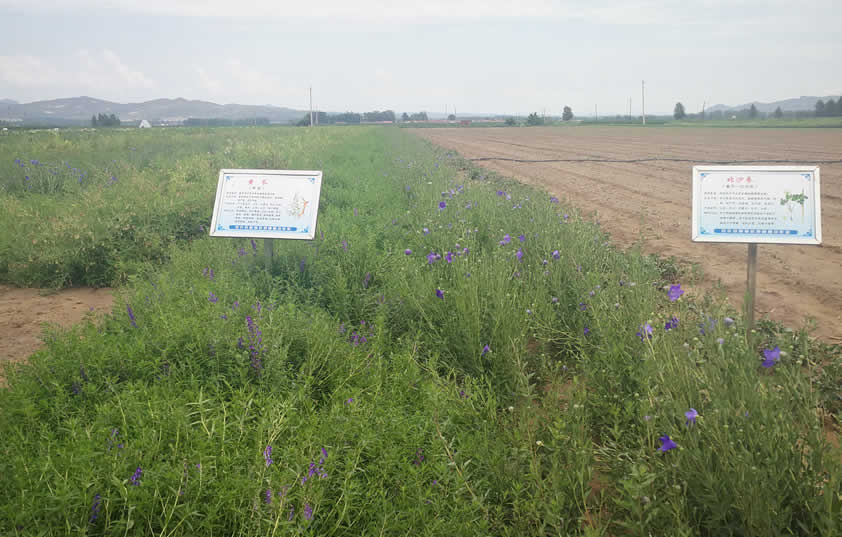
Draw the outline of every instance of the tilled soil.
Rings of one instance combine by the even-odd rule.
[[[585,214],[596,210],[600,223],[620,246],[629,246],[644,238],[644,251],[700,264],[704,270],[704,285],[710,287],[721,281],[732,303],[740,306],[745,291],[747,246],[743,244],[691,243],[691,201],[692,165],[717,161],[790,159],[794,164],[842,159],[842,129],[762,129],[635,127],[540,128],[479,128],[419,129],[414,132],[440,146],[457,151],[466,158],[499,157],[522,159],[631,159],[653,157],[682,158],[693,162],[658,161],[637,163],[522,163],[491,160],[478,163],[489,169],[539,187],[579,207]],[[797,328],[810,316],[819,323],[814,335],[829,342],[842,343],[842,164],[820,164],[823,246],[759,245],[757,313]]]

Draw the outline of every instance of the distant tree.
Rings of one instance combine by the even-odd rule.
[[[457,119],[456,118],[455,114],[449,114],[447,118],[449,121],[453,121]]]
[[[815,116],[817,117],[821,117],[825,116],[825,104],[822,100],[818,100],[815,104]]]
[[[544,119],[535,112],[533,112],[528,116],[526,121],[527,125],[532,126],[542,125],[544,123]]]
[[[686,115],[684,105],[680,102],[676,102],[674,109],[674,114],[673,112],[674,119],[679,120],[683,119]]]
[[[505,125],[509,126],[513,126],[516,125],[516,121],[515,118],[511,117],[507,117],[505,121]]]
[[[838,115],[837,110],[837,103],[831,98],[825,104],[825,117],[832,117]]]
[[[94,114],[91,119],[91,124],[93,127],[97,127],[98,126],[97,119],[96,115]]]
[[[779,119],[783,116],[783,112],[780,106],[779,106],[775,109],[774,113],[774,117]]]
[[[427,121],[428,117],[426,113],[426,112],[421,111],[423,112],[413,113],[410,117],[410,119],[416,121]]]
[[[109,119],[111,126],[120,126],[121,122],[119,118],[118,119],[114,113],[110,114]]]
[[[563,111],[562,118],[564,121],[568,121],[572,119],[574,116],[572,112],[572,109],[568,106],[564,106]]]
[[[758,114],[758,110],[754,104],[752,104],[749,110],[749,117],[753,119],[757,118]]]
[[[835,116],[842,116],[842,97],[841,95],[837,101]]]
[[[410,116],[405,112],[404,112],[401,117],[402,121],[404,121],[405,122],[410,120]]]

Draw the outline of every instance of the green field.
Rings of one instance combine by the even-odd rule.
[[[5,371],[8,387],[0,390],[0,535],[657,535],[834,536],[842,533],[842,451],[831,443],[842,405],[840,350],[765,321],[747,338],[741,317],[718,300],[678,295],[688,276],[675,263],[617,249],[595,223],[540,191],[483,172],[401,129],[386,127],[238,128],[15,134],[0,141],[0,282],[39,286],[120,284],[113,315],[93,316],[70,332],[52,331],[28,365]],[[275,263],[266,267],[261,242],[206,237],[219,168],[321,169],[324,176],[316,240],[275,243]]]

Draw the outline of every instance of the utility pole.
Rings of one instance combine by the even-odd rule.
[[[645,117],[645,81],[642,81],[641,87],[642,89],[642,124],[644,125],[646,124]]]
[[[313,118],[312,97],[312,86],[310,86],[309,91],[310,111],[310,127],[313,127],[314,123],[313,122]]]
[[[702,120],[705,120],[705,115],[706,101],[707,100],[703,101],[702,114]]]
[[[632,119],[632,99],[630,96],[629,101],[629,121],[633,120]]]
[[[595,121],[598,122],[598,109],[596,103],[595,106]]]

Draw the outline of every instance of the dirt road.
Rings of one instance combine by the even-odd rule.
[[[745,288],[746,244],[691,243],[691,200],[692,164],[663,161],[639,163],[518,163],[493,160],[480,163],[484,167],[542,188],[570,202],[586,213],[597,210],[601,224],[621,246],[630,246],[643,236],[646,251],[698,263],[704,268],[704,284],[710,286],[720,279],[734,305],[740,305]],[[761,129],[634,127],[546,127],[542,128],[479,128],[419,129],[414,132],[440,146],[457,151],[466,158],[493,157],[532,159],[599,158],[629,159],[651,157],[687,158],[701,165],[712,161],[789,159],[801,163],[842,158],[842,129]],[[808,316],[819,321],[814,335],[830,342],[842,343],[842,164],[821,165],[823,246],[779,245],[759,246],[757,312],[793,327],[800,327]]]

